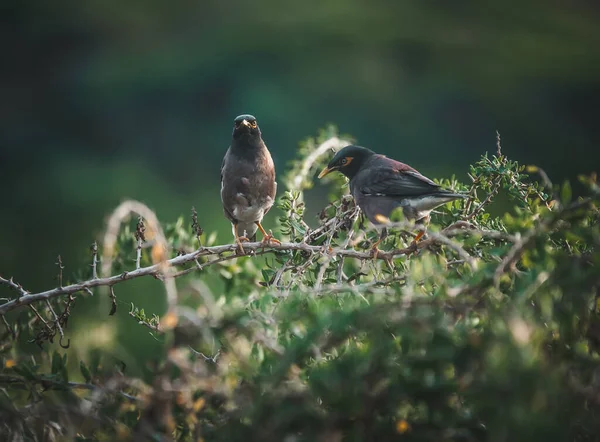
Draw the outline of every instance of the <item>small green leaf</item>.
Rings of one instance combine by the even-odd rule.
[[[52,374],[58,374],[61,369],[62,369],[63,365],[63,360],[59,353],[55,350],[52,357],[52,368],[51,370]]]
[[[117,305],[115,301],[113,299],[111,309],[109,313],[110,316],[114,315],[116,313],[117,309]]]
[[[21,366],[16,366],[12,368],[14,371],[28,380],[35,380],[36,376],[35,375],[27,365],[19,365]]]
[[[289,219],[290,224],[301,234],[304,235],[306,231],[306,230],[302,225],[292,218]]]
[[[80,361],[80,370],[82,375],[87,383],[89,383],[91,380],[91,376],[92,378],[90,371],[86,365],[83,361]]]
[[[571,186],[569,181],[566,181],[563,186],[561,192],[561,200],[563,204],[570,202],[572,195],[572,191]]]

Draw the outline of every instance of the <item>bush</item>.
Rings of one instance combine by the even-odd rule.
[[[195,210],[190,221],[161,226],[155,214],[139,202],[125,201],[111,216],[101,245],[92,247],[92,279],[62,286],[62,269],[58,288],[33,295],[11,279],[0,279],[11,291],[0,308],[6,331],[2,339],[1,403],[2,440],[73,440],[338,441],[397,440],[473,441],[598,440],[600,394],[598,289],[600,282],[599,188],[594,177],[581,177],[587,193],[574,199],[568,183],[555,187],[542,170],[517,164],[502,154],[499,139],[495,155],[486,155],[470,168],[470,185],[447,179],[439,183],[470,196],[439,208],[416,252],[408,246],[417,227],[396,220],[376,259],[368,252],[378,233],[360,216],[340,176],[328,176],[331,202],[320,214],[318,227],[312,229],[304,219],[303,192],[313,185],[311,177],[328,160],[330,147],[345,144],[330,127],[314,139],[305,140],[283,181],[287,188],[278,200],[280,245],[246,244],[247,256],[236,256],[234,244],[214,245],[214,236],[203,233]],[[68,347],[64,334],[75,298],[93,292],[109,294],[113,305],[110,314],[118,313],[115,286],[143,276],[154,276],[165,284],[167,312],[147,314],[142,305],[132,305],[128,314],[160,340],[164,353],[150,381],[128,375],[125,367],[109,363],[96,353],[75,372],[68,369],[67,352],[50,351],[47,344],[58,338],[62,346]],[[499,193],[508,196],[515,209],[498,218],[487,211]],[[17,344],[27,334],[44,349],[40,354],[30,354]],[[196,291],[197,297],[182,296],[186,290]],[[528,175],[541,176],[541,185]]]

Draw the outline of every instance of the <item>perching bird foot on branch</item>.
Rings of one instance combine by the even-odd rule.
[[[383,238],[381,237],[371,246],[370,253],[370,254],[374,260],[377,260],[380,250],[378,247],[381,242],[382,242]]]
[[[236,238],[236,243],[238,247],[237,246],[236,253],[237,253],[241,255],[245,255],[245,251],[243,247],[243,242],[249,242],[248,238],[244,236],[242,236]]]
[[[418,242],[421,240],[424,235],[425,231],[420,231],[410,244],[406,249],[406,256],[409,257],[418,254],[419,250],[418,246]]]
[[[282,243],[277,239],[273,237],[272,231],[269,231],[269,233],[267,233],[259,222],[256,222],[257,225],[261,232],[263,236],[261,243],[263,247],[263,248],[272,244],[276,244],[279,245]]]

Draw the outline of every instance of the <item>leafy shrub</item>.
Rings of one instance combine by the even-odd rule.
[[[587,193],[574,199],[568,183],[555,187],[543,171],[511,162],[501,151],[499,139],[495,155],[486,155],[470,168],[470,184],[445,179],[439,183],[470,196],[439,208],[416,254],[408,247],[416,228],[399,219],[374,260],[368,249],[378,236],[356,208],[341,176],[328,176],[331,201],[320,214],[318,227],[311,228],[304,218],[303,192],[313,185],[311,177],[328,160],[330,149],[348,143],[329,128],[302,143],[298,157],[282,180],[287,187],[278,200],[280,245],[246,244],[247,256],[236,256],[234,244],[214,245],[215,237],[202,231],[196,214],[163,227],[147,207],[135,201],[124,202],[110,217],[102,245],[92,247],[92,279],[62,286],[62,269],[58,288],[33,295],[11,279],[0,280],[10,291],[0,308],[6,331],[3,336],[0,406],[2,440],[95,440],[330,441],[405,440],[465,441],[598,440],[600,394],[598,288],[600,284],[600,189],[594,177],[581,177]],[[142,305],[132,305],[128,314],[160,340],[164,353],[149,382],[131,376],[96,352],[74,372],[67,369],[68,352],[49,351],[47,342],[58,338],[63,346],[72,302],[86,293],[103,293],[112,299],[111,314],[118,314],[115,286],[143,276],[152,276],[164,282],[168,306],[166,312],[146,313]],[[515,209],[498,218],[487,212],[498,193],[508,196]],[[39,355],[29,354],[16,344],[27,334],[44,349]],[[183,297],[184,290],[195,290],[196,298]],[[528,175],[541,176],[540,184]]]

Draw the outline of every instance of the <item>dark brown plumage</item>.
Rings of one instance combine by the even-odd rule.
[[[262,219],[271,208],[274,203],[277,186],[275,179],[275,168],[271,155],[264,142],[255,117],[251,115],[239,115],[234,121],[234,125],[231,144],[224,157],[221,167],[221,197],[224,213],[231,223],[234,237],[243,254],[242,241],[255,240],[257,228],[261,230],[264,242],[272,241],[277,242],[271,235],[266,233],[261,224]]]

